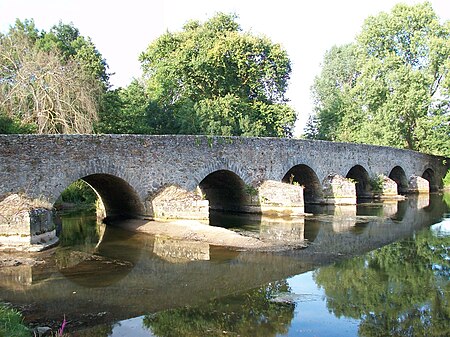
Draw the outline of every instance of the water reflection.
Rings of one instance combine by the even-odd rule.
[[[328,267],[318,269],[314,274],[314,281],[324,290],[328,310],[337,317],[348,317],[360,320],[358,332],[362,336],[379,336],[383,335],[398,336],[450,336],[450,261],[449,257],[450,247],[449,237],[443,237],[435,236],[431,230],[424,230],[412,239],[404,240],[384,247],[364,256],[340,262]]]
[[[195,241],[179,240],[172,239],[168,237],[156,234],[153,249],[153,253],[159,256],[165,260],[172,263],[182,263],[191,261],[210,260],[210,245],[207,243]]]
[[[139,258],[140,250],[131,245],[127,245],[127,242],[133,238],[134,234],[130,232],[118,232],[102,223],[92,212],[81,212],[78,217],[74,213],[60,214],[61,227],[59,231],[61,245],[55,250],[55,263],[60,273],[69,280],[87,288],[98,287],[105,287],[113,284],[124,278],[133,269],[134,265]],[[126,253],[121,252],[125,249]]]
[[[446,336],[450,335],[450,242],[450,237],[436,233],[436,228],[440,228],[449,222],[450,218],[429,229],[423,229],[411,238],[394,243],[361,256],[346,260],[280,281],[269,283],[247,292],[210,301],[198,307],[173,309],[138,318],[134,323],[142,322],[140,330],[143,336],[216,336],[224,334],[235,336],[274,336],[279,335],[332,336]],[[110,337],[117,336],[114,327]]]
[[[89,212],[83,211],[81,212],[76,212],[59,214],[55,222],[59,224],[57,230],[57,234],[60,240],[60,246],[65,247],[77,247],[82,250],[88,252],[94,251],[99,242],[101,242],[106,226],[100,222],[98,220],[94,212]]]
[[[103,227],[94,222],[73,220],[65,223],[61,246],[52,250],[43,265],[0,268],[0,299],[19,305],[29,305],[31,297],[34,303],[26,314],[26,320],[38,322],[43,317],[49,320],[61,321],[63,314],[84,326],[97,325],[94,332],[85,331],[85,336],[106,336],[112,333],[114,322],[144,314],[148,335],[171,336],[167,321],[173,322],[173,335],[194,335],[203,328],[201,335],[216,335],[220,330],[245,336],[273,336],[278,334],[297,335],[301,331],[318,329],[307,324],[302,326],[304,309],[309,305],[319,310],[311,315],[332,322],[330,328],[338,321],[350,331],[355,331],[348,326],[395,326],[397,330],[386,332],[394,334],[402,327],[394,324],[394,314],[408,322],[418,325],[429,318],[429,324],[440,326],[441,317],[448,319],[448,255],[449,239],[447,235],[436,241],[438,236],[415,236],[419,241],[409,239],[416,233],[438,222],[447,207],[438,197],[432,196],[427,207],[419,209],[415,198],[393,204],[373,204],[347,208],[318,209],[314,215],[289,221],[262,217],[251,218],[225,215],[226,219],[241,222],[236,230],[267,240],[277,240],[288,246],[301,242],[307,244],[307,248],[278,252],[262,253],[229,250],[225,248],[133,233],[109,226]],[[306,282],[303,275],[313,275],[321,289],[312,291],[298,289],[296,281]],[[392,300],[392,308],[383,314],[382,306],[375,303],[380,295],[386,308]],[[363,330],[374,334],[381,331],[377,328]],[[368,252],[392,243],[380,250],[364,255]],[[403,303],[394,302],[402,297],[408,300]],[[439,256],[447,256],[447,260],[439,261]],[[322,267],[337,261],[333,266]],[[352,311],[353,303],[357,308]]]
[[[270,300],[276,293],[289,291],[289,287],[286,281],[277,281],[245,293],[245,297],[240,294],[211,301],[199,307],[174,309],[147,316],[143,319],[144,326],[157,336],[218,336],[222,335],[247,336],[275,336],[279,334],[285,334],[288,330],[294,315],[295,304],[291,303],[277,303]]]

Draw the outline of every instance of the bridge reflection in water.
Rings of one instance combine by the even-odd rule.
[[[208,300],[251,289],[263,284],[306,272],[331,262],[363,253],[412,235],[416,230],[432,225],[442,217],[445,207],[437,194],[427,200],[414,198],[386,204],[370,204],[347,207],[312,208],[313,215],[290,221],[238,216],[243,225],[238,228],[245,234],[256,236],[266,241],[275,240],[297,248],[284,251],[262,252],[237,251],[196,242],[185,242],[162,237],[134,233],[108,226],[101,228],[95,226],[95,217],[89,220],[93,222],[90,230],[83,229],[72,235],[72,244],[65,240],[63,230],[61,246],[45,253],[45,260],[32,266],[6,267],[0,269],[0,298],[15,305],[31,308],[25,312],[25,320],[36,321],[43,317],[47,320],[60,321],[64,313],[70,319],[85,322],[106,323],[172,308],[198,304]],[[237,216],[229,215],[227,221],[232,220]]]

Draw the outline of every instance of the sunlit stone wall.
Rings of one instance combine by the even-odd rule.
[[[192,193],[205,177],[218,170],[225,170],[235,173],[245,185],[257,188],[266,180],[281,181],[287,172],[296,165],[305,165],[312,169],[321,183],[332,173],[344,178],[353,166],[360,165],[365,169],[370,177],[382,174],[387,176],[396,165],[403,169],[407,178],[414,176],[421,177],[426,169],[434,174],[434,184],[442,186],[442,178],[448,169],[450,159],[444,164],[442,158],[411,151],[385,147],[356,144],[288,139],[192,136],[96,135],[0,135],[0,199],[11,193],[21,192],[32,198],[41,198],[53,203],[67,186],[83,177],[107,198],[106,209],[111,210],[127,206],[130,213],[150,214],[149,203],[158,191],[167,186],[174,186]]]

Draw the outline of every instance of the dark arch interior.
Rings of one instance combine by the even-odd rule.
[[[400,166],[395,166],[391,171],[389,175],[389,178],[396,182],[397,186],[397,193],[400,194],[406,194],[408,191],[408,183],[405,172],[404,171]]]
[[[359,165],[356,165],[350,169],[346,176],[346,178],[348,178],[352,179],[356,181],[356,190],[357,198],[367,198],[371,196],[370,189],[371,191],[370,185],[370,181],[368,173],[365,169],[365,168]]]
[[[319,180],[316,174],[313,169],[306,165],[301,164],[293,167],[286,173],[281,182],[288,183],[297,183],[302,186],[304,186],[304,199],[306,203],[310,203],[319,202],[322,196],[322,188]]]
[[[94,174],[81,178],[86,182],[98,193],[104,205],[107,217],[110,218],[131,218],[143,214],[143,206],[138,195],[128,183],[122,179],[112,175],[106,174]]]
[[[246,186],[245,184],[239,176],[232,172],[227,170],[218,170],[208,175],[200,182],[199,187],[209,202],[209,206],[211,210],[236,211],[241,211],[241,206],[245,204],[249,194],[245,192]]]
[[[435,177],[434,172],[432,169],[428,168],[429,169],[426,169],[422,175],[422,178],[426,179],[429,183],[430,192],[434,192],[438,191],[439,187],[436,181]]]

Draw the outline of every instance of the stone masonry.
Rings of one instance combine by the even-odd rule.
[[[270,138],[187,136],[101,135],[0,135],[0,201],[13,194],[20,194],[32,199],[45,200],[52,205],[66,187],[80,178],[89,183],[101,197],[108,217],[114,215],[187,218],[207,218],[209,200],[202,194],[202,184],[208,176],[208,188],[215,193],[215,207],[219,206],[221,194],[216,192],[224,188],[223,199],[235,208],[238,200],[242,211],[256,211],[262,213],[275,211],[284,214],[300,214],[303,206],[303,194],[322,196],[314,201],[320,203],[355,203],[357,190],[353,185],[363,186],[370,195],[370,177],[385,176],[397,182],[410,182],[405,188],[412,192],[434,191],[442,186],[442,179],[449,168],[450,160],[417,152],[386,147],[334,142]],[[295,166],[307,167],[310,171],[308,177],[314,177],[315,184],[302,181],[303,187],[282,183],[284,175]],[[233,189],[256,191],[256,196],[246,197],[244,192],[232,194]],[[389,188],[390,195],[394,186],[390,181]],[[5,210],[0,209],[0,220]],[[312,189],[321,190],[311,194]]]

